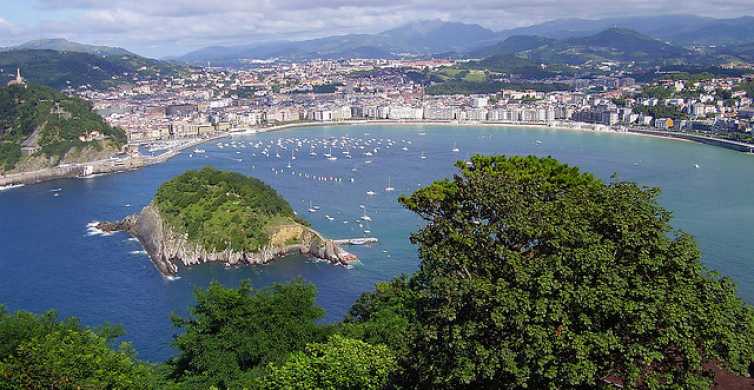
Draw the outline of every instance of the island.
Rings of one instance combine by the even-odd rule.
[[[357,261],[357,257],[341,248],[336,241],[325,238],[295,214],[289,203],[272,188],[258,179],[231,172],[220,171],[210,166],[197,171],[188,171],[164,183],[158,190],[153,200],[140,213],[129,216],[118,222],[104,222],[99,224],[99,228],[105,231],[124,231],[138,239],[156,267],[163,275],[170,276],[177,273],[181,265],[186,267],[207,262],[219,262],[230,266],[248,264],[264,264],[289,254],[298,253],[330,261],[334,264],[348,265]]]

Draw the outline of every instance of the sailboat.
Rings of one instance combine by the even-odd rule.
[[[391,192],[395,190],[395,188],[391,186],[391,181],[389,176],[388,179],[388,183],[386,188],[385,189],[386,192]]]
[[[456,152],[456,153],[460,151],[460,150],[457,146],[455,142],[454,144],[454,148],[453,146],[452,152]]]
[[[311,213],[313,213],[317,211],[317,209],[312,206],[312,202],[310,200],[309,202],[309,207],[308,211]]]
[[[423,159],[427,159],[427,156],[423,153],[425,152],[422,152],[420,158]]]
[[[366,214],[366,210],[364,207],[363,211],[363,215],[360,218],[361,220],[366,221],[373,221],[371,220],[373,219]]]
[[[330,147],[330,151],[329,151],[327,159],[331,161],[333,161],[337,160],[337,157],[333,155],[332,154],[332,147]]]

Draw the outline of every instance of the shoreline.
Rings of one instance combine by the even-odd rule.
[[[170,149],[157,156],[143,156],[104,160],[65,166],[50,167],[41,170],[15,173],[8,175],[0,175],[0,189],[39,183],[53,180],[71,178],[83,178],[116,173],[132,171],[165,162],[176,156],[185,150],[215,140],[238,135],[247,135],[281,131],[289,129],[312,127],[376,125],[387,126],[429,126],[466,127],[491,127],[532,128],[599,133],[622,134],[655,138],[685,142],[692,142],[736,151],[749,154],[754,153],[754,146],[734,141],[720,139],[693,134],[659,131],[647,128],[617,128],[604,125],[565,121],[546,123],[499,122],[481,121],[422,120],[351,120],[320,122],[296,122],[211,135],[207,138],[187,140],[187,142]]]

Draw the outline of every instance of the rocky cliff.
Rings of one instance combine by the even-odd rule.
[[[228,249],[218,252],[208,250],[200,245],[188,240],[187,235],[178,232],[165,222],[156,206],[150,204],[137,214],[129,216],[119,222],[111,223],[105,222],[100,224],[99,228],[106,231],[125,231],[139,240],[155,265],[163,275],[173,275],[177,273],[179,264],[187,266],[209,262],[218,262],[230,265],[253,264],[264,264],[291,253],[298,253],[330,261],[331,263],[347,265],[357,261],[356,257],[338,246],[333,240],[326,239],[312,229],[299,224],[290,224],[277,227],[271,236],[268,245],[253,253],[235,251]]]

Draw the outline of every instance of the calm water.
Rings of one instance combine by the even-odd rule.
[[[202,146],[208,153],[189,156],[190,150],[164,164],[139,171],[87,179],[61,180],[0,192],[0,302],[12,310],[22,309],[40,312],[54,307],[64,316],[79,316],[86,324],[121,323],[142,358],[157,361],[170,357],[173,329],[168,318],[172,312],[183,314],[193,301],[192,289],[206,287],[213,279],[231,287],[248,278],[257,288],[299,277],[318,285],[320,303],[327,311],[326,321],[338,321],[361,293],[371,289],[375,282],[415,271],[418,262],[415,250],[407,239],[421,221],[398,205],[396,197],[453,173],[452,162],[479,153],[550,155],[607,179],[615,172],[622,179],[663,188],[662,204],[674,212],[674,225],[697,236],[706,264],[737,281],[741,297],[754,304],[754,178],[754,156],[697,144],[624,135],[536,129],[428,127],[335,126],[297,129],[268,134],[236,136],[218,142],[276,143],[278,139],[323,140],[333,137],[350,136],[353,159],[344,159],[339,148],[332,149],[338,161],[325,160],[321,147],[317,158],[309,155],[308,143],[292,162],[289,151],[270,148],[270,157],[262,156],[261,149],[218,147],[215,142]],[[161,277],[137,244],[125,234],[95,235],[86,226],[94,220],[117,220],[146,206],[161,183],[180,173],[206,165],[237,171],[260,178],[278,190],[318,230],[331,237],[360,237],[366,229],[381,240],[378,246],[352,248],[362,261],[351,270],[294,256],[267,266],[228,269],[215,265],[198,266],[182,273],[180,279],[170,281]],[[361,204],[374,221],[360,228],[355,220],[362,215]],[[318,213],[308,213],[309,201],[322,208]],[[377,146],[380,150],[370,158],[362,153]],[[396,192],[384,192],[389,177]],[[325,176],[342,181],[312,179]],[[364,145],[374,139],[363,151],[356,144]],[[461,151],[452,153],[454,143]]]

